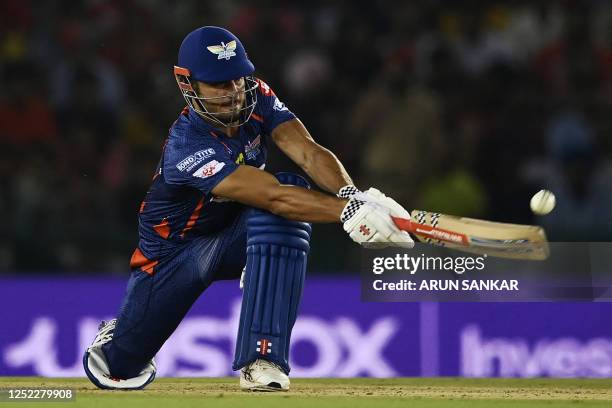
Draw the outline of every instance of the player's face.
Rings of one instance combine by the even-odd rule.
[[[218,118],[225,121],[231,121],[232,118],[238,118],[240,111],[244,105],[245,101],[245,81],[243,77],[238,79],[219,83],[206,83],[198,81],[195,82],[195,87],[200,97],[203,98],[203,103],[207,112],[214,114]]]

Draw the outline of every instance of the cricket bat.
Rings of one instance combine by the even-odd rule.
[[[412,210],[410,220],[397,217],[391,217],[399,229],[409,232],[421,242],[461,250],[467,252],[505,258],[529,260],[546,260],[549,255],[549,248],[544,229],[538,226],[514,224],[488,221],[417,210]]]

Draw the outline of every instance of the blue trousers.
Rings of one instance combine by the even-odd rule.
[[[133,271],[128,282],[127,292],[120,310],[117,324],[112,341],[103,346],[112,376],[120,378],[131,378],[137,376],[144,367],[155,355],[177,327],[193,304],[212,282],[219,280],[235,279],[239,278],[246,261],[246,220],[247,210],[244,210],[232,224],[214,236],[195,238],[170,259],[161,260],[155,268],[155,274],[151,275],[139,270]]]

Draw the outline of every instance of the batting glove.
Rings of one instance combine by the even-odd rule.
[[[394,200],[386,196],[374,187],[362,193],[353,186],[346,186],[341,189],[338,196],[342,198],[350,198],[341,215],[344,229],[355,242],[367,248],[382,248],[390,246],[396,246],[410,249],[414,246],[414,242],[408,233],[397,228],[391,219],[391,215],[409,219],[410,215],[405,209]]]

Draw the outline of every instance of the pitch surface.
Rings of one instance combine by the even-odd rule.
[[[76,391],[76,401],[51,404],[55,407],[152,407],[156,406],[173,407],[264,407],[268,408],[307,407],[323,408],[330,407],[348,407],[353,408],[370,407],[453,408],[471,407],[478,408],[490,407],[501,408],[538,407],[612,407],[612,380],[506,379],[458,379],[454,378],[420,379],[407,378],[391,379],[292,379],[292,390],[285,393],[252,393],[239,391],[237,378],[206,378],[158,379],[145,390],[126,392],[98,390],[85,379],[68,379],[29,377],[0,377],[0,388],[70,388]],[[0,407],[13,406],[21,407],[40,406],[41,402],[23,402],[13,403],[3,402]]]

